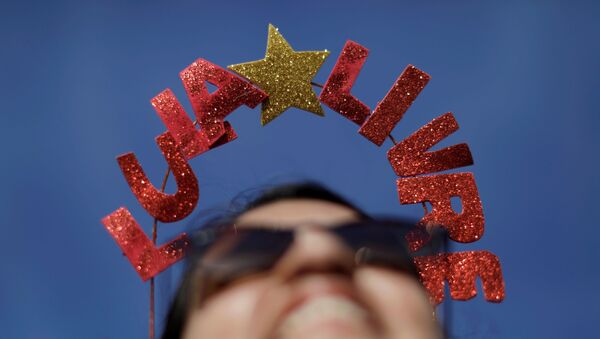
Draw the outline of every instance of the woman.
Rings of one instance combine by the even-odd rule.
[[[204,339],[265,339],[324,338],[364,339],[441,338],[440,327],[432,316],[433,310],[419,281],[410,256],[404,245],[404,236],[409,228],[407,223],[376,221],[339,196],[318,185],[312,184],[297,184],[278,187],[267,192],[230,218],[205,227],[193,238],[194,245],[187,272],[169,313],[163,338]]]

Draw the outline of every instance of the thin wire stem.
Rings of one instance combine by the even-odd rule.
[[[324,85],[314,82],[311,82],[312,85],[320,88],[324,88]],[[389,137],[389,138],[395,146],[397,143],[393,136],[391,134],[387,136]]]
[[[154,277],[150,279],[150,307],[149,314],[149,339],[155,339],[155,282]],[[152,241],[154,245],[156,245],[157,239],[157,231],[158,221],[156,218],[153,221],[152,236]],[[163,179],[161,186],[161,192],[165,191],[168,179],[171,172],[170,167],[168,167]]]
[[[150,278],[150,297],[149,332],[149,339],[155,339],[155,282],[154,278]],[[157,230],[158,220],[155,218],[153,221],[152,236],[152,240],[153,244],[156,244],[157,238]],[[171,172],[170,167],[168,167],[163,179],[161,186],[161,192],[165,191],[167,182]],[[387,135],[394,145],[398,144],[394,137],[390,134],[391,135]],[[425,202],[421,202],[426,214],[429,213]],[[317,87],[323,88],[324,86],[318,83],[312,82],[310,83]],[[198,126],[198,122],[196,119],[193,124]]]
[[[154,278],[150,278],[150,305],[149,326],[149,337],[150,339],[154,339],[155,337],[154,310],[154,284],[155,286]]]
[[[155,339],[155,282],[154,278],[150,278],[150,291],[149,330],[149,339]],[[156,245],[157,239],[157,231],[158,221],[156,218],[153,221],[152,236],[152,241],[154,245]],[[171,171],[170,167],[168,167],[163,179],[161,186],[161,192],[165,191],[166,187]],[[198,120],[193,121],[193,125],[198,125]]]

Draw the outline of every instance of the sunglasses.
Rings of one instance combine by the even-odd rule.
[[[195,234],[192,240],[192,257],[204,286],[203,298],[217,290],[250,275],[269,272],[293,245],[297,229],[279,229],[269,228],[265,225],[250,225],[238,228],[230,224],[207,227]],[[415,226],[415,221],[397,220],[364,220],[322,229],[338,238],[354,254],[354,266],[377,266],[407,273],[418,279],[418,274],[413,261],[414,257],[439,253],[445,245],[445,235],[443,231],[436,231],[430,234]],[[406,236],[415,231],[426,234],[427,243],[415,252],[410,252]],[[442,230],[437,226],[435,230]]]

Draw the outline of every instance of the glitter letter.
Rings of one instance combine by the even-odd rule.
[[[446,113],[427,124],[407,138],[393,147],[388,152],[388,158],[396,174],[400,176],[411,176],[442,171],[459,167],[468,166],[473,164],[473,160],[468,145],[464,143],[448,147],[441,150],[430,152],[425,152],[458,129],[458,125],[452,113]]]
[[[402,118],[404,114],[428,82],[430,78],[428,74],[409,64],[396,81],[393,86],[358,131],[367,138],[377,145],[380,146],[388,136],[396,125]]]
[[[500,263],[498,257],[488,251],[468,251],[464,252],[449,253],[423,257],[416,257],[415,262],[424,286],[428,290],[431,302],[436,305],[444,300],[444,281],[448,281],[452,300],[468,300],[477,295],[476,284],[476,277],[479,276],[482,282],[485,299],[491,302],[501,302],[505,296],[505,286]]]
[[[177,183],[177,192],[174,194],[166,194],[160,191],[151,184],[134,154],[130,153],[117,157],[119,165],[132,191],[142,206],[155,218],[163,222],[174,222],[183,219],[193,211],[197,203],[199,195],[199,189],[197,179],[192,169],[183,155],[179,150],[175,140],[169,133],[165,133],[156,137],[156,141],[162,152]]]
[[[359,73],[369,53],[368,49],[355,42],[348,40],[345,45],[335,65],[320,94],[320,101],[332,109],[359,125],[363,124],[370,112],[370,108],[355,97],[350,92]]]
[[[157,248],[146,235],[127,209],[122,207],[103,218],[102,222],[104,226],[116,242],[140,276],[145,281],[155,276],[159,273],[178,261],[184,256],[184,252],[189,243],[189,239],[185,233],[180,235],[173,240]]]
[[[429,201],[434,208],[420,220],[419,224],[426,225],[431,223],[441,225],[447,229],[449,237],[456,241],[465,243],[477,241],[483,235],[484,227],[484,219],[482,206],[474,178],[472,173],[465,172],[453,174],[443,174],[431,176],[404,178],[400,178],[397,182],[399,197],[401,204],[414,204]],[[462,206],[462,213],[456,213],[451,206],[451,197],[460,197]]]
[[[209,146],[215,143],[224,133],[224,118],[242,104],[254,108],[267,97],[266,93],[254,87],[249,83],[236,76],[224,69],[203,59],[198,59],[179,74],[181,78],[201,128],[207,134]],[[218,87],[213,93],[209,93],[205,81]]]
[[[209,140],[204,130],[197,130],[194,126],[194,124],[170,89],[166,89],[151,100],[151,103],[168,130],[178,143],[178,146],[188,160],[213,148],[231,141],[237,137],[230,124],[225,121],[225,134],[215,143],[209,146]]]

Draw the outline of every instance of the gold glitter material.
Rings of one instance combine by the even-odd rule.
[[[258,86],[268,94],[268,98],[262,104],[261,122],[263,126],[276,118],[289,108],[294,107],[323,116],[324,114],[318,98],[312,88],[311,81],[328,55],[329,51],[309,51],[295,52],[274,26],[269,24],[267,48],[265,58],[261,60],[228,66],[228,68],[239,74]]]
[[[342,51],[334,67],[321,92],[320,97],[321,102],[328,106],[333,110],[337,112],[359,125],[363,124],[370,113],[370,108],[355,97],[350,92],[369,53],[368,49],[355,42],[348,40],[344,46]]]
[[[177,182],[177,192],[170,195],[156,189],[149,181],[133,153],[116,158],[133,193],[142,205],[157,221],[171,222],[183,219],[192,212],[198,201],[198,182],[187,160],[236,138],[236,133],[225,118],[242,104],[253,108],[262,102],[262,125],[267,124],[292,106],[324,116],[319,100],[352,121],[360,125],[359,133],[380,147],[431,78],[428,74],[409,64],[371,115],[370,108],[351,94],[351,90],[369,53],[368,49],[352,41],[347,41],[319,97],[313,91],[312,80],[330,52],[325,51],[295,52],[274,26],[269,25],[266,55],[262,60],[229,66],[231,70],[246,78],[249,82],[206,60],[199,59],[179,73],[196,116],[197,125],[189,117],[173,93],[167,89],[151,100],[152,104],[169,131],[157,137],[157,142]],[[459,242],[474,242],[482,237],[484,229],[484,219],[481,202],[472,173],[445,174],[422,177],[410,177],[471,165],[473,161],[468,145],[463,143],[435,151],[427,151],[459,128],[451,112],[431,121],[388,151],[388,159],[394,170],[400,177],[397,184],[401,204],[423,203],[426,215],[418,222],[420,227],[405,236],[411,251],[415,251],[431,241],[430,228],[438,225],[447,229],[449,238]],[[466,301],[476,295],[476,277],[481,277],[485,299],[494,302],[503,301],[505,294],[500,262],[494,254],[484,251],[470,251],[415,258],[423,284],[429,291],[433,303],[441,303],[444,297],[444,283],[448,280],[451,298]],[[185,234],[159,248],[148,238],[126,208],[121,208],[101,220],[143,280],[147,280],[181,259],[189,242]],[[462,202],[462,212],[453,211],[450,199],[458,196]],[[424,201],[430,201],[434,209],[427,211]],[[209,93],[206,82],[218,88]],[[252,85],[261,86],[264,92]]]
[[[491,302],[501,302],[505,297],[505,286],[500,263],[498,257],[487,251],[468,251],[453,253],[439,254],[434,256],[416,257],[414,260],[424,286],[428,291],[432,304],[440,304],[444,298],[444,283],[448,280],[451,298],[455,300],[468,300],[477,295],[476,282],[476,276],[480,277],[482,283],[485,299]]]
[[[473,174],[468,172],[452,174],[442,174],[430,176],[403,178],[398,179],[397,184],[400,202],[402,204],[414,204],[429,201],[433,206],[432,210],[419,221],[420,225],[424,226],[430,223],[441,225],[447,229],[449,237],[453,240],[464,243],[477,241],[484,233],[484,219],[482,205],[476,185]],[[462,212],[458,213],[452,210],[450,197],[461,197]]]
[[[373,112],[359,130],[359,133],[367,138],[380,147],[396,125],[402,118],[405,113],[430,79],[429,75],[412,65],[408,65],[398,78],[395,83],[383,99],[377,106]]]
[[[122,207],[102,219],[103,225],[116,242],[137,272],[144,281],[148,280],[178,261],[184,257],[185,250],[189,245],[190,241],[185,233],[181,234],[177,238],[158,248],[157,249],[153,243],[145,234],[140,226],[127,209]]]
[[[396,174],[400,176],[412,176],[443,171],[455,168],[472,165],[473,161],[468,145],[465,143],[451,146],[437,151],[427,152],[426,151],[454,132],[459,128],[457,123],[452,113],[446,113],[427,124],[407,138],[393,147],[388,152],[388,158]]]
[[[132,152],[118,157],[117,160],[124,176],[130,188],[140,203],[149,214],[162,222],[174,222],[182,219],[189,215],[194,209],[198,201],[199,195],[198,181],[191,167],[183,155],[178,148],[175,139],[167,132],[157,137],[156,141],[162,152],[177,183],[177,192],[174,194],[165,194],[151,184],[144,172],[136,157]]]

